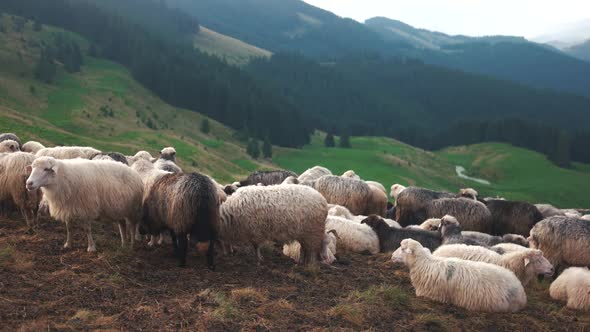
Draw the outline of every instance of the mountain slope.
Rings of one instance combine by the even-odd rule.
[[[194,40],[195,47],[208,54],[218,56],[233,64],[243,65],[248,63],[252,58],[265,57],[269,57],[273,54],[271,52],[246,43],[240,40],[219,33],[202,26],[195,35]]]
[[[44,26],[42,32],[34,32],[30,22],[26,24],[23,33],[12,31],[13,21],[6,15],[2,15],[0,24],[5,27],[5,32],[0,34],[0,60],[4,65],[0,66],[0,132],[15,132],[24,140],[38,140],[45,144],[88,145],[107,151],[117,151],[128,154],[141,150],[147,150],[154,155],[165,146],[175,146],[178,152],[180,165],[187,171],[196,170],[210,175],[223,182],[229,182],[246,175],[255,169],[273,167],[268,164],[255,161],[247,157],[242,144],[233,138],[233,131],[211,119],[211,133],[206,135],[199,130],[203,116],[194,112],[173,107],[163,102],[131,78],[128,70],[118,64],[87,56],[81,73],[69,74],[60,69],[56,83],[51,85],[42,83],[31,76],[39,56],[39,49],[35,46],[50,40],[53,34],[64,30]],[[86,48],[88,43],[78,36],[71,34]]]
[[[585,42],[577,45],[572,46],[564,50],[564,51],[573,56],[582,60],[589,61],[590,61],[590,39]]]

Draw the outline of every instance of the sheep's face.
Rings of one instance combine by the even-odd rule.
[[[477,200],[478,192],[475,190],[471,188],[463,188],[465,189],[460,189],[459,195],[462,197],[471,199],[476,200]]]
[[[176,162],[176,152],[174,148],[172,147],[168,147],[163,149],[160,151],[160,158],[165,160],[169,160],[175,162]]]
[[[15,152],[20,151],[19,146],[17,142],[12,140],[6,140],[1,142],[0,143],[0,153],[4,152],[5,153],[11,153]]]
[[[358,176],[353,170],[349,170],[344,173],[343,173],[342,177],[356,179],[356,180],[360,180],[360,176]]]
[[[440,228],[441,224],[441,219],[433,218],[431,219],[429,219],[423,222],[420,227],[423,229],[430,231],[436,231]]]
[[[380,230],[386,227],[390,227],[385,223],[385,221],[378,216],[376,215],[371,215],[361,221],[361,224],[366,224],[376,231]]]
[[[545,258],[540,250],[532,250],[528,256],[524,258],[524,263],[526,271],[532,271],[533,274],[538,275],[543,275],[549,277],[554,274],[554,269],[552,264]]]
[[[28,166],[27,171],[32,172],[26,182],[26,186],[27,190],[31,191],[39,189],[41,187],[47,187],[53,185],[56,181],[56,175],[60,172],[59,165],[57,160],[51,157],[42,157],[35,160],[31,166]]]
[[[299,184],[299,182],[297,178],[293,176],[289,176],[281,183],[284,184]]]
[[[397,201],[397,198],[400,192],[407,188],[402,185],[398,184],[395,184],[391,186],[390,196],[395,198]]]
[[[419,242],[412,239],[405,239],[401,241],[400,246],[392,255],[392,261],[398,263],[403,262],[407,265],[411,265],[415,260],[416,255],[419,254],[425,253],[424,248]]]

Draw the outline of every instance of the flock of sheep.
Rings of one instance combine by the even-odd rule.
[[[323,167],[316,166],[299,175],[289,171],[257,171],[244,180],[223,186],[207,175],[183,172],[176,164],[176,152],[173,147],[164,148],[157,159],[144,150],[130,157],[117,153],[105,153],[89,147],[45,147],[36,141],[22,144],[15,134],[0,134],[0,205],[3,215],[17,208],[32,231],[40,215],[66,223],[66,249],[72,246],[71,227],[80,222],[86,230],[89,251],[96,251],[90,224],[95,221],[116,223],[119,228],[122,246],[149,238],[149,246],[163,243],[165,234],[170,234],[179,265],[185,265],[189,246],[205,250],[209,268],[214,270],[215,246],[225,253],[247,246],[253,246],[259,263],[262,259],[260,246],[270,241],[283,244],[283,253],[301,264],[333,264],[341,251],[368,254],[392,252],[392,261],[405,264],[409,268],[411,281],[417,295],[476,311],[509,312],[522,309],[527,303],[525,288],[536,276],[560,274],[550,286],[550,296],[575,309],[590,310],[590,218],[574,210],[561,210],[546,204],[535,205],[496,198],[479,198],[475,189],[462,189],[456,194],[394,184],[390,193],[396,204],[389,204],[385,187],[377,182],[363,180],[351,170],[340,176]]]

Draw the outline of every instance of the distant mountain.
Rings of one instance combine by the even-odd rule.
[[[590,61],[590,39],[585,42],[577,45],[572,46],[564,50],[567,53],[578,58],[586,61]]]
[[[532,38],[533,41],[540,43],[544,43],[552,45],[561,49],[563,49],[582,43],[590,38],[590,18],[588,19],[567,24],[554,31]]]

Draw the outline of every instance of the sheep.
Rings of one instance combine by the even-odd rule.
[[[571,267],[563,271],[563,272],[551,285],[549,290],[551,298],[560,301],[566,301],[568,308],[579,310],[590,311],[590,270],[587,268],[575,267]]]
[[[590,242],[590,223],[584,220],[562,216],[553,216],[538,223],[531,229],[529,238],[528,238],[531,248],[542,250],[545,256],[556,268],[556,269],[563,265],[576,266],[590,266],[590,250],[588,246]]]
[[[74,159],[76,158],[91,159],[102,152],[98,150],[90,147],[64,146],[57,146],[59,147],[44,148],[38,151],[35,155],[37,158],[42,157],[52,157],[56,159]]]
[[[361,180],[360,176],[359,176],[352,170],[348,170],[342,174],[342,177],[355,179],[357,180]]]
[[[514,252],[523,251],[525,251],[529,248],[513,243],[499,243],[489,248],[492,250],[502,255]]]
[[[543,216],[535,206],[529,203],[524,202],[500,200],[491,200],[485,203],[492,217],[493,228],[491,234],[495,235],[512,234],[516,234],[524,236],[528,236],[530,230],[535,224],[543,219]]]
[[[332,172],[328,169],[324,167],[319,166],[315,166],[307,170],[298,177],[299,183],[306,184],[310,184],[314,181],[325,175],[332,175]]]
[[[408,238],[414,239],[421,243],[425,248],[434,249],[441,245],[441,238],[439,233],[419,229],[407,228],[404,229],[400,228],[389,227],[382,219],[375,215],[371,215],[360,223],[366,224],[374,230],[379,239],[380,252],[394,251],[399,247],[402,240]]]
[[[126,156],[127,162],[129,166],[133,165],[136,161],[142,159],[147,160],[151,162],[155,162],[156,160],[157,159],[153,158],[149,152],[142,150],[143,151],[139,151],[133,156]]]
[[[336,254],[337,242],[339,238],[337,232],[334,230],[330,230],[325,233],[322,246],[327,248],[326,255],[321,255],[321,262],[327,264],[332,264],[336,259]],[[299,242],[295,241],[289,244],[285,244],[283,247],[283,254],[293,259],[296,263],[301,263],[300,256],[301,250],[301,246]]]
[[[416,295],[420,297],[426,297],[439,302],[452,304],[472,311],[495,312],[515,312],[525,307],[527,302],[526,294],[521,283],[513,273],[501,267],[487,263],[467,261],[454,258],[447,258],[437,257],[424,250],[423,246],[417,241],[410,239],[406,239],[401,242],[402,253],[405,264],[409,267],[411,282],[416,291]]]
[[[35,154],[40,150],[44,148],[45,148],[45,146],[38,142],[34,141],[29,141],[22,145],[22,150],[23,152],[27,152],[33,154]]]
[[[497,244],[504,243],[512,243],[517,244],[524,247],[528,247],[528,241],[523,236],[514,234],[505,234],[503,237],[490,235],[485,233],[470,231],[462,231],[461,233],[463,237],[468,239],[472,239],[483,245],[488,246],[493,246]]]
[[[370,186],[371,186],[375,187],[379,189],[384,193],[387,195],[387,192],[385,188],[381,183],[374,181],[364,181]]]
[[[37,216],[38,208],[42,195],[40,190],[27,191],[25,187],[25,179],[29,176],[30,172],[27,167],[33,163],[35,157],[29,153],[21,152],[7,154],[7,155],[0,159],[0,202],[11,200],[19,210],[23,216],[30,231],[36,222]]]
[[[102,153],[98,154],[91,159],[92,160],[107,160],[119,162],[125,165],[129,166],[129,164],[127,158],[123,154],[116,152],[108,152],[106,153]]]
[[[459,196],[460,197],[468,198],[470,199],[477,200],[478,192],[472,188],[462,188],[464,189],[460,189]]]
[[[477,245],[486,246],[485,242],[480,239],[476,238],[467,238],[462,235],[462,228],[460,224],[455,217],[449,215],[445,215],[441,220],[441,225],[440,232],[442,239],[442,245],[455,244],[460,244]]]
[[[454,194],[443,192],[438,192],[423,188],[415,187],[408,187],[397,193],[396,206],[396,218],[394,218],[401,226],[415,225],[419,224],[426,219],[426,206],[433,200],[444,198],[453,198],[457,196]]]
[[[419,228],[430,231],[436,231],[440,228],[441,220],[440,218],[430,218],[426,220],[423,223],[419,225]],[[409,226],[407,227],[411,227],[413,226]]]
[[[561,211],[565,216],[573,218],[578,218],[582,217],[582,214],[578,211],[574,209],[561,209]]]
[[[374,213],[381,213],[381,211],[375,211],[377,205],[373,201],[373,192],[367,184],[362,181],[344,177],[327,175],[320,178],[313,183],[313,187],[325,197],[328,203],[341,205],[346,207],[355,215],[366,215]]]
[[[3,133],[1,134],[0,135],[0,142],[6,141],[7,140],[11,140],[17,142],[19,150],[21,150],[22,147],[20,138],[18,136],[13,133]]]
[[[487,233],[491,233],[492,229],[492,223],[491,214],[484,204],[475,200],[464,198],[442,198],[430,201],[426,206],[426,216],[429,218],[440,218],[445,215],[451,215],[460,220],[462,229]]]
[[[370,213],[376,214],[385,217],[387,210],[387,205],[388,201],[386,192],[377,186],[368,183],[369,188],[371,192],[371,197],[367,209],[367,214]]]
[[[140,221],[142,209],[143,184],[138,173],[126,166],[116,162],[108,161],[93,161],[82,159],[58,160],[52,157],[40,157],[33,161],[30,175],[26,182],[26,188],[30,191],[41,189],[48,203],[51,216],[55,219],[64,222],[66,226],[66,241],[63,248],[71,248],[72,244],[70,229],[70,224],[75,221],[85,221],[85,225],[88,241],[87,251],[92,252],[97,251],[91,232],[91,222],[95,220],[106,220],[118,222],[122,245],[125,246],[125,225],[123,221],[127,221],[132,247],[134,242],[135,224]]]
[[[5,140],[0,142],[0,153],[13,153],[19,151],[20,151],[19,144],[19,143],[13,140]]]
[[[291,176],[297,177],[297,174],[293,172],[285,170],[275,170],[271,171],[257,171],[249,175],[246,180],[240,181],[239,187],[254,185],[261,183],[266,186],[271,185],[275,185],[280,184],[287,178]]]
[[[359,215],[355,216],[345,207],[338,205],[332,204],[328,204],[328,215],[340,217],[359,223],[363,220],[368,217],[364,215]],[[401,227],[395,220],[385,218],[384,220],[390,227],[401,228]]]
[[[302,264],[313,264],[320,255],[327,250],[323,241],[326,227],[327,203],[324,197],[312,188],[298,185],[274,185],[272,186],[251,186],[240,188],[221,205],[221,214],[219,232],[220,240],[228,244],[243,243],[249,243],[254,246],[259,263],[262,259],[260,252],[260,244],[266,241],[277,241],[285,244],[296,240],[301,244]]]
[[[586,220],[590,220],[590,214],[588,214],[583,216],[579,219]]]
[[[527,286],[529,282],[538,275],[542,275],[549,277],[553,275],[553,267],[547,259],[545,258],[540,250],[528,249],[501,255],[494,251],[480,246],[471,246],[463,244],[453,244],[439,247],[432,255],[439,257],[453,257],[465,260],[483,262],[501,266],[513,272],[521,282],[523,286]]]
[[[549,204],[535,204],[535,206],[539,211],[542,214],[543,218],[546,218],[557,215],[564,215],[566,214],[559,209]]]
[[[290,176],[286,178],[285,179],[281,184],[299,184],[299,180],[294,176]]]
[[[209,177],[196,173],[176,173],[172,174],[166,174],[156,179],[143,200],[143,217],[140,227],[140,233],[144,234],[157,235],[169,229],[179,266],[185,266],[188,246],[187,237],[190,233],[191,242],[209,242],[207,253],[207,262],[209,269],[214,270],[214,244],[217,239],[217,228],[219,224],[219,200],[216,187]]]
[[[390,196],[394,198],[396,202],[396,206],[397,204],[397,200],[398,196],[402,191],[406,189],[406,187],[402,185],[398,184],[393,184],[390,189]]]
[[[338,246],[339,247],[351,252],[367,254],[376,254],[380,252],[379,239],[376,233],[370,226],[353,221],[340,217],[332,216],[328,216],[326,220],[326,229],[334,229],[337,233],[339,237]]]
[[[176,150],[172,147],[166,147],[160,151],[160,159],[172,161],[172,162],[176,163]]]
[[[173,173],[182,173],[182,169],[172,161],[163,159],[157,159],[154,164],[155,168]]]

